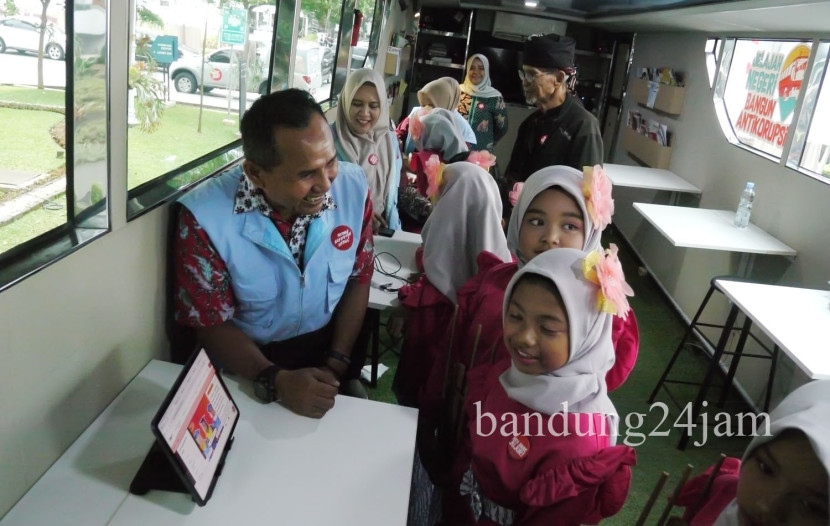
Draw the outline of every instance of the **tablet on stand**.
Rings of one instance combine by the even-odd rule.
[[[227,454],[233,444],[233,434],[239,418],[239,411],[219,373],[203,348],[191,356],[152,421],[151,428],[156,440],[129,487],[132,494],[143,495],[151,489],[189,493],[194,501],[203,506],[207,503],[222,471]]]

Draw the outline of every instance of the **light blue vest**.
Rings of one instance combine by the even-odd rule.
[[[402,166],[402,159],[399,153],[394,162],[394,169],[387,179],[387,193],[386,197],[384,219],[386,220],[388,227],[394,230],[401,230],[402,228],[397,206],[398,198],[398,191]],[[343,150],[334,125],[332,124],[332,134],[334,139],[338,160],[352,162]],[[399,151],[396,137],[393,132],[386,135],[388,140],[392,141],[395,151]],[[365,176],[361,167],[361,173]]]
[[[328,210],[310,224],[304,254],[304,273],[300,272],[287,244],[271,220],[258,211],[236,214],[232,213],[235,196],[242,170],[239,165],[203,183],[178,200],[193,213],[229,270],[236,306],[233,322],[259,345],[287,339],[322,328],[329,322],[352,272],[360,237],[368,188],[363,171],[352,163],[340,162],[337,176],[333,182],[330,191],[337,208]]]

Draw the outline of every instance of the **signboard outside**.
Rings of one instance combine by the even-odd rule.
[[[178,36],[160,35],[155,38],[150,47],[150,55],[159,65],[169,64],[178,59]]]
[[[220,42],[227,44],[244,44],[247,31],[247,13],[245,9],[225,8],[223,11],[223,19],[220,36]]]

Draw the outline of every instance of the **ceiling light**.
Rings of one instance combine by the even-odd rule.
[[[538,1],[536,0],[525,0],[524,5],[525,3],[525,7],[532,8],[534,8],[538,6]]]

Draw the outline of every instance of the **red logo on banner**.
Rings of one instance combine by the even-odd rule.
[[[543,145],[546,141],[548,137],[547,135],[544,135],[539,138],[540,145]]]
[[[373,166],[378,164],[379,160],[378,156],[375,154],[371,154],[368,159],[368,162]]]
[[[508,455],[515,460],[523,460],[529,454],[530,448],[530,442],[528,438],[522,435],[518,435],[509,439],[508,446]]]
[[[345,225],[340,225],[334,229],[331,235],[331,241],[334,247],[342,251],[348,250],[353,245],[354,237],[352,229]]]

